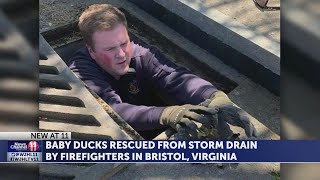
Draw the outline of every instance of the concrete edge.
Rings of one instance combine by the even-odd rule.
[[[210,14],[203,14],[191,7],[179,1],[169,1],[155,0],[151,1],[135,0],[127,0],[129,1],[156,18],[200,47],[221,59],[225,63],[231,66],[261,85],[278,96],[280,92],[280,45],[269,40],[265,36],[257,34],[242,24],[215,10],[210,10]],[[254,38],[261,43],[268,44],[268,48],[264,48],[249,40],[246,38],[253,35],[257,38]],[[208,15],[216,17],[214,20],[209,18]],[[233,30],[229,28],[233,26]],[[241,32],[242,34],[236,33]]]

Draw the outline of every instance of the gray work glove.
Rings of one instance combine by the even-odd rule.
[[[225,121],[232,125],[237,126],[244,128],[245,132],[248,137],[254,136],[256,137],[257,136],[257,132],[254,126],[250,121],[249,117],[250,117],[248,113],[247,113],[232,102],[225,93],[221,91],[218,91],[213,94],[208,103],[208,100],[200,104],[208,107],[213,108],[218,110],[218,117],[219,121],[220,119]]]
[[[193,129],[189,129],[188,127],[183,127],[182,125],[178,124],[176,126],[176,132],[168,139],[173,140],[197,140],[197,134],[194,134],[197,132]]]
[[[161,115],[160,120],[160,124],[167,125],[171,126],[174,129],[179,132],[183,127],[184,131],[183,134],[188,134],[188,136],[192,139],[197,137],[197,128],[198,128],[197,124],[199,123],[206,127],[211,127],[211,124],[212,118],[217,118],[217,110],[215,109],[197,105],[192,105],[186,104],[188,105],[176,106],[170,106],[164,109],[164,110]]]

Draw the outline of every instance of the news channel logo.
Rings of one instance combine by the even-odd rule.
[[[7,161],[10,162],[41,162],[42,160],[42,151],[41,153],[42,142],[40,141],[9,141],[8,144]]]

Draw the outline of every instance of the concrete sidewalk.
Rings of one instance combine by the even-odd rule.
[[[183,0],[183,2],[194,2],[194,3],[198,2],[199,11],[204,12],[208,12],[211,8],[217,10],[242,24],[246,26],[252,30],[258,32],[263,35],[270,40],[277,43],[280,43],[280,11],[260,11],[254,4],[253,0],[205,0],[197,1]],[[280,0],[269,0],[267,6],[273,6],[280,7]]]

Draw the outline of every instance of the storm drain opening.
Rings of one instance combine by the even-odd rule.
[[[120,8],[125,14],[127,18],[129,35],[132,41],[143,46],[147,48],[155,47],[174,63],[180,66],[187,68],[195,74],[210,82],[214,85],[219,89],[227,93],[231,91],[238,86],[238,84],[211,68],[207,65],[203,63],[198,59],[185,50],[181,48],[152,28],[147,25],[124,9]],[[61,58],[66,63],[78,49],[85,46],[79,31],[78,27],[76,26],[77,22],[72,23],[68,24],[46,31],[42,33],[43,36],[54,49]],[[121,127],[121,122],[117,124]]]
[[[227,93],[228,93],[238,86],[238,84],[230,79],[222,75],[218,72],[214,70],[186,51],[178,46],[158,32],[137,18],[130,14],[126,9],[120,8],[120,10],[124,12],[127,18],[128,24],[129,35],[132,41],[148,48],[151,47],[156,47],[166,56],[173,62],[190,70],[195,74],[209,81],[219,89]],[[85,45],[81,37],[77,26],[74,25],[78,22],[74,22],[69,24],[58,27],[52,30],[47,31],[42,33],[44,37],[66,63],[72,56],[74,52]]]

